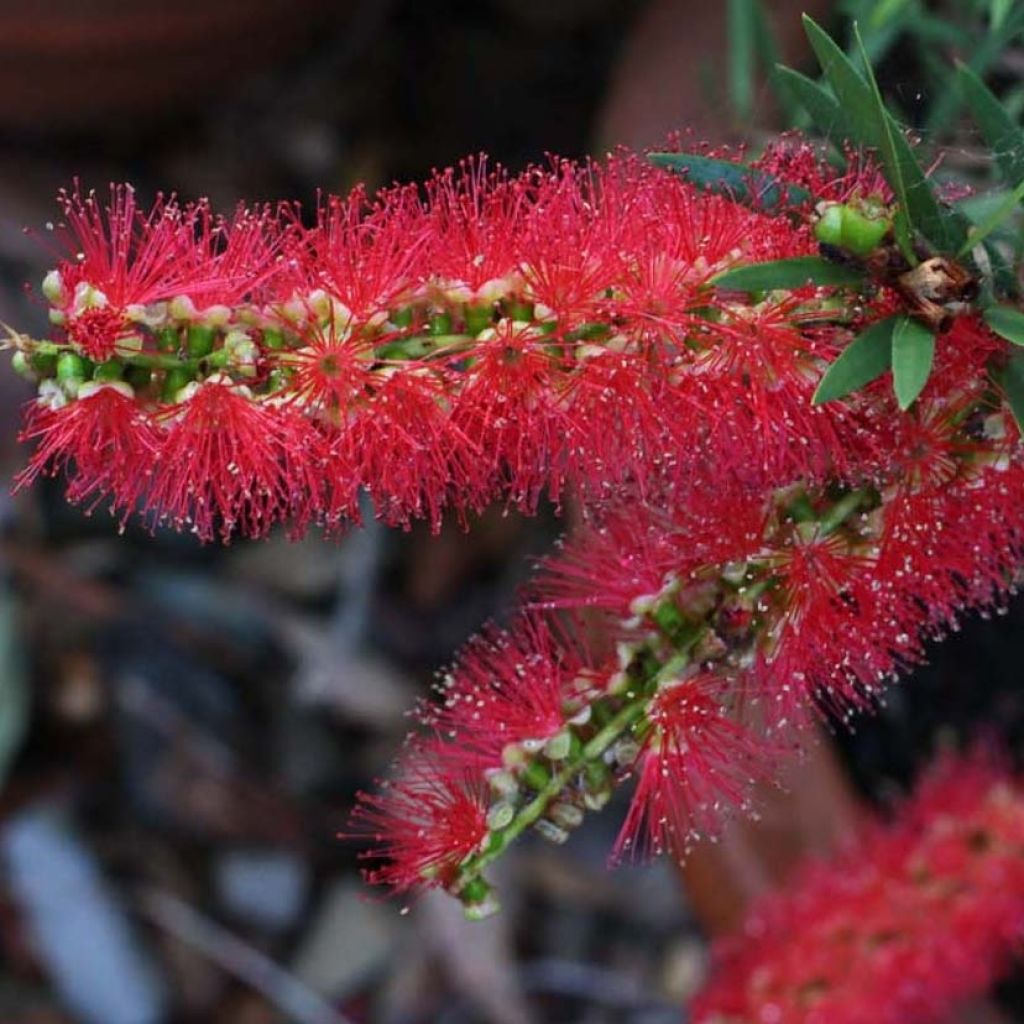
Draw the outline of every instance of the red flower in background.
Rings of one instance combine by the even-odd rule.
[[[1024,791],[1019,780],[980,757],[942,760],[890,826],[869,825],[832,861],[807,864],[779,894],[769,896],[751,910],[741,934],[720,943],[709,981],[692,1006],[693,1019],[699,1024],[920,1024],[945,1020],[957,1005],[984,994],[1008,969],[1024,938]]]

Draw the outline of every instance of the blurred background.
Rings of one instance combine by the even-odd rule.
[[[613,805],[558,850],[528,839],[498,869],[505,914],[484,924],[465,924],[455,902],[429,896],[408,906],[366,897],[353,848],[337,840],[356,791],[383,773],[407,725],[404,713],[462,642],[487,619],[504,615],[531,564],[564,528],[551,513],[526,521],[496,509],[461,531],[389,533],[371,524],[338,542],[271,540],[205,549],[174,533],[119,532],[100,510],[89,518],[63,504],[59,481],[11,499],[7,485],[23,459],[15,441],[22,403],[32,395],[4,364],[0,381],[0,522],[0,1024],[532,1024],[668,1024],[703,977],[709,936],[734,924],[750,896],[782,877],[801,852],[828,848],[862,802],[884,799],[904,787],[937,746],[990,731],[1016,744],[1024,718],[1019,682],[1021,607],[994,621],[971,621],[928,670],[896,690],[881,717],[830,737],[790,774],[789,795],[771,797],[760,828],[737,827],[680,872],[666,863],[608,873],[603,864],[621,816]],[[791,99],[777,90],[771,70],[780,57],[810,72],[798,15],[805,9],[841,36],[858,17],[892,105],[946,155],[939,173],[985,186],[986,172],[947,80],[953,57],[971,61],[1018,114],[1024,103],[1021,5],[993,0],[853,0],[835,5],[821,0],[329,0],[30,0],[0,4],[0,321],[39,335],[46,312],[28,293],[49,266],[43,235],[57,188],[77,177],[87,186],[130,180],[144,197],[168,189],[230,209],[239,199],[314,198],[317,191],[416,178],[478,150],[516,169],[553,151],[569,157],[658,142],[672,129],[691,129],[693,138],[757,146],[795,122]],[[1006,987],[1002,1011],[990,1006],[971,1020],[1011,1020],[1015,988]]]

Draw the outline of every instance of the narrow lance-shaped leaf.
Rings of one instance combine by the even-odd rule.
[[[1024,352],[1014,354],[1004,368],[993,376],[997,383],[1003,390],[1008,404],[1019,430],[1024,434]]]
[[[853,340],[827,370],[813,397],[812,404],[817,405],[843,397],[857,390],[878,377],[890,368],[892,356],[892,339],[894,327],[901,317],[889,317],[871,325]]]
[[[893,386],[900,410],[907,410],[921,393],[930,375],[934,359],[935,335],[921,323],[909,317],[901,317],[894,326],[892,340],[892,356]]]
[[[779,80],[783,86],[807,112],[818,131],[823,137],[833,142],[838,148],[844,140],[852,137],[847,118],[837,101],[820,85],[801,73],[783,65],[777,65],[776,72]]]
[[[797,185],[784,182],[765,172],[737,163],[689,153],[651,153],[648,159],[655,165],[683,175],[693,184],[702,190],[725,195],[737,202],[756,207],[770,213],[800,206],[810,201],[811,194]]]
[[[777,289],[794,289],[810,284],[825,286],[863,286],[865,279],[863,273],[855,269],[814,256],[806,256],[741,266],[723,272],[712,279],[712,283],[717,287],[742,291],[767,291]]]
[[[853,142],[879,151],[890,187],[905,201],[907,225],[918,230],[943,252],[954,253],[966,238],[967,222],[959,213],[940,206],[906,138],[873,91],[873,86],[866,81],[834,41],[810,18],[804,15],[805,30],[840,105],[848,119]]]
[[[885,106],[858,28],[854,23],[854,37],[866,70],[868,87],[875,107],[876,132],[881,156],[888,180],[898,203],[893,220],[893,230],[897,243],[906,259],[912,264],[916,262],[913,246],[909,199],[903,173],[902,163],[897,154],[892,123]]]
[[[1024,196],[1024,180],[1022,180],[979,225],[972,226],[965,241],[958,252],[956,257],[961,258],[977,246],[990,234],[1001,226],[1011,215],[1015,210],[1018,204]]]
[[[983,317],[986,323],[994,332],[1013,344],[1024,347],[1024,312],[1008,306],[993,306],[984,311]]]
[[[1024,179],[1024,133],[1014,121],[998,99],[971,68],[963,64],[958,64],[959,83],[966,101],[999,168],[1004,182],[1011,188]]]
[[[757,0],[727,0],[728,38],[729,42],[728,73],[730,96],[735,113],[742,120],[747,120],[751,115],[753,103],[753,86],[755,55],[755,41],[756,31],[754,6]]]

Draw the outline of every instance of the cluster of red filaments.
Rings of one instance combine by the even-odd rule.
[[[943,761],[889,827],[870,825],[833,861],[807,864],[784,889],[753,908],[741,933],[719,945],[709,983],[691,1008],[699,1024],[923,1024],[948,1020],[950,1009],[982,996],[1007,972],[1024,936],[1024,795],[1019,780],[976,757]]]
[[[309,227],[294,208],[243,210],[219,220],[203,205],[163,201],[143,216],[126,188],[102,212],[93,196],[66,198],[70,254],[43,283],[57,329],[53,341],[18,340],[23,368],[41,381],[24,435],[37,443],[21,482],[62,470],[71,499],[215,538],[319,525],[332,530],[356,518],[364,491],[387,523],[471,513],[496,500],[528,512],[571,491],[586,510],[586,526],[547,564],[526,609],[511,627],[474,640],[419,715],[423,723],[380,794],[363,797],[351,830],[372,839],[368,877],[400,891],[442,885],[479,915],[494,905],[482,872],[528,828],[560,842],[628,776],[638,785],[613,857],[664,851],[680,856],[728,806],[741,805],[796,726],[825,709],[844,715],[873,704],[893,675],[922,658],[924,641],[952,627],[962,609],[998,605],[1015,586],[1024,534],[1024,472],[1016,425],[987,369],[1007,348],[973,313],[957,313],[937,340],[933,373],[911,410],[901,413],[884,378],[841,401],[811,404],[824,369],[862,329],[899,308],[900,297],[881,283],[852,292],[812,284],[760,294],[716,288],[715,275],[732,267],[817,252],[808,216],[816,201],[885,191],[867,163],[837,180],[807,147],[788,144],[770,156],[772,172],[809,188],[808,210],[771,215],[707,193],[628,154],[599,165],[554,164],[513,177],[474,161],[415,187],[324,200]]]

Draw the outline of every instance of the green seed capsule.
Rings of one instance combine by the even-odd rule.
[[[265,328],[262,333],[262,339],[265,347],[272,350],[282,350],[285,346],[285,339],[283,331],[272,328]]]
[[[429,322],[429,333],[434,336],[451,334],[452,328],[452,319],[449,313],[439,313],[430,317]]]
[[[167,402],[173,402],[178,392],[184,387],[191,382],[193,378],[191,373],[182,366],[166,370],[161,392],[162,399]]]
[[[114,381],[123,379],[124,366],[116,359],[111,359],[96,366],[93,372],[92,379],[96,381]]]
[[[465,332],[473,337],[493,325],[493,310],[490,306],[476,305],[467,305],[464,310]]]
[[[213,350],[217,332],[215,328],[204,325],[190,325],[187,331],[186,348],[189,356],[193,358],[201,358],[210,354]]]
[[[165,353],[173,353],[177,352],[180,346],[180,330],[176,327],[163,327],[156,331],[156,343],[159,351]]]
[[[817,240],[828,245],[841,246],[843,235],[843,205],[836,203],[832,203],[825,208],[814,227],[814,233]]]
[[[57,360],[56,372],[57,380],[63,384],[73,381],[82,382],[87,376],[89,365],[85,359],[73,352],[63,352]]]
[[[891,223],[883,210],[874,205],[860,209],[847,205],[843,211],[842,247],[857,256],[865,256],[877,248],[889,230]]]

